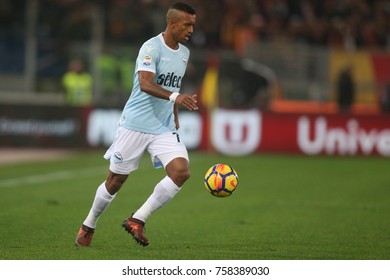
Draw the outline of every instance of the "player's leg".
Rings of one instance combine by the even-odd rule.
[[[92,206],[78,233],[75,243],[77,247],[88,246],[91,244],[93,235],[95,230],[98,219],[103,214],[110,204],[115,197],[116,193],[124,182],[126,178],[123,178],[119,181],[121,182],[120,187],[118,182],[115,185],[116,192],[109,192],[107,186],[110,186],[111,182],[120,180],[115,179],[108,179],[111,178],[116,178],[111,171],[106,181],[103,182],[98,188],[96,192]],[[124,174],[119,176],[125,176]]]
[[[150,146],[148,150],[151,154],[154,161],[161,162],[165,168],[167,175],[159,182],[158,182],[149,198],[146,201],[133,215],[124,222],[124,226],[127,231],[131,233],[137,242],[144,246],[148,245],[149,242],[143,233],[143,225],[151,214],[166,204],[179,192],[180,188],[189,177],[190,173],[188,155],[187,151],[183,143],[177,142],[179,138],[175,135],[168,134],[162,136]]]
[[[167,164],[165,168],[167,175],[173,182],[176,186],[180,188],[189,178],[190,176],[190,170],[188,158],[188,155],[183,155],[183,157],[177,157],[172,160]]]
[[[142,155],[145,148],[141,146],[139,147],[133,143],[134,139],[140,140],[132,134],[135,134],[127,129],[120,128],[112,145],[107,151],[104,157],[110,160],[110,169],[107,178],[98,188],[91,208],[79,231],[75,242],[76,246],[89,246],[91,243],[95,228],[98,220],[108,207],[126,180],[130,172],[138,168],[138,162]]]
[[[177,157],[171,160],[166,166],[166,171],[167,175],[161,181],[157,183],[151,195],[143,205],[134,213],[133,217],[145,222],[152,213],[159,209],[167,203],[179,192],[180,188],[189,177],[190,176],[189,169],[189,164],[186,158]]]
[[[145,246],[149,245],[149,241],[144,233],[144,226],[147,219],[151,214],[169,202],[179,191],[182,185],[189,177],[188,161],[184,158],[175,158],[166,166],[167,174],[155,187],[151,195],[141,207],[130,217],[124,221],[123,226],[127,232],[129,232],[140,245]],[[179,182],[177,185],[174,181]],[[174,180],[170,179],[174,177]]]
[[[110,170],[107,179],[98,187],[92,206],[88,215],[83,224],[88,227],[94,229],[100,216],[103,214],[110,204],[115,197],[117,193],[127,179],[128,175],[123,175],[114,173]]]

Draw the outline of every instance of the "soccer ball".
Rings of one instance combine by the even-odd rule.
[[[225,197],[230,196],[234,192],[238,185],[238,176],[235,170],[230,166],[226,164],[215,164],[206,172],[204,180],[206,189],[214,196],[219,197]]]

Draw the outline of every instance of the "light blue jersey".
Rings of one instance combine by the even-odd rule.
[[[133,130],[151,134],[160,134],[171,131],[175,131],[174,115],[173,110],[173,103],[168,100],[158,98],[141,91],[138,76],[138,71],[147,71],[155,73],[155,82],[165,89],[174,92],[179,92],[182,80],[185,73],[190,53],[187,47],[181,44],[176,51],[166,46],[162,33],[157,36],[150,39],[143,44],[138,54],[134,76],[134,83],[131,95],[124,108],[120,121],[120,125],[126,128]]]

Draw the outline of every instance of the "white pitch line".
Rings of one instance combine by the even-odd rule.
[[[102,166],[82,169],[77,169],[57,171],[43,174],[39,174],[21,177],[0,180],[0,189],[6,188],[19,187],[35,184],[43,183],[52,182],[60,180],[66,180],[73,177],[86,177],[109,169],[106,165]],[[147,165],[142,167],[138,172],[148,172],[153,169],[152,165]]]
[[[34,184],[44,183],[61,180],[65,180],[76,176],[79,177],[85,177],[94,174],[103,170],[103,168],[108,168],[105,166],[99,166],[101,167],[85,168],[87,169],[68,170],[58,171],[44,174],[40,174],[14,178],[8,179],[0,180],[0,188],[7,188],[23,186]]]

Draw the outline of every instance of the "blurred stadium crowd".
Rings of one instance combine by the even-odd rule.
[[[390,1],[386,0],[224,0],[203,1],[188,0],[196,9],[198,20],[196,31],[192,40],[193,45],[200,47],[232,48],[234,44],[233,31],[238,27],[244,27],[254,34],[258,40],[269,40],[300,41],[316,45],[344,48],[389,48],[390,42]],[[102,8],[104,16],[105,40],[109,42],[132,43],[138,43],[161,31],[165,24],[164,15],[167,7],[172,1],[166,0],[38,0],[39,5],[38,22],[38,36],[53,44],[70,40],[89,40],[91,36],[91,5],[97,5]],[[26,1],[0,0],[0,39],[3,43],[11,40],[25,29],[25,15]]]
[[[325,69],[326,57],[322,52],[338,49],[352,54],[357,50],[363,50],[369,53],[390,51],[390,0],[188,0],[182,0],[196,8],[197,22],[190,44],[194,54],[201,53],[202,64],[206,64],[206,53],[210,50],[227,51],[239,56],[244,53],[247,44],[254,43],[256,50],[262,50],[260,61],[272,68],[285,88],[284,97],[288,96],[287,91],[302,99],[333,100],[332,85],[327,79],[331,70]],[[84,60],[84,68],[94,76],[95,97],[101,95],[95,89],[103,92],[119,92],[120,96],[128,94],[132,85],[129,81],[128,74],[132,69],[136,51],[144,41],[164,30],[166,24],[165,15],[167,8],[174,0],[0,0],[0,81],[7,81],[0,90],[6,91],[12,89],[9,74],[19,75],[12,86],[20,90],[20,76],[25,75],[35,81],[34,85],[25,87],[30,91],[45,92],[58,92],[62,90],[60,79],[69,69],[70,62],[75,56]],[[374,80],[362,80],[358,90],[364,98],[370,95],[369,102],[374,103],[376,98],[374,89],[369,95],[364,92],[368,85],[373,88],[389,88],[390,78],[385,77],[376,85]],[[312,87],[308,87],[314,80],[324,93],[313,98],[311,93],[306,94]],[[36,67],[27,74],[27,62],[31,61],[32,56],[36,56]],[[227,93],[232,86],[225,82],[231,80],[230,76],[219,84],[227,86],[220,91]],[[30,41],[34,41],[34,54],[27,55]],[[304,56],[307,51],[299,53],[296,45],[301,45],[311,53]],[[373,75],[363,72],[355,77],[370,77]],[[96,79],[99,74],[93,73],[95,68],[102,73],[102,79]],[[279,50],[279,46],[287,46],[292,51]],[[198,71],[198,80],[201,80],[203,71]],[[111,71],[111,79],[103,75]],[[30,25],[34,25],[33,31],[28,32]],[[296,50],[300,56],[297,62]],[[361,65],[358,57],[355,63]],[[227,70],[225,65],[220,70]],[[1,80],[3,74],[8,75]],[[237,65],[229,68],[236,69]]]

